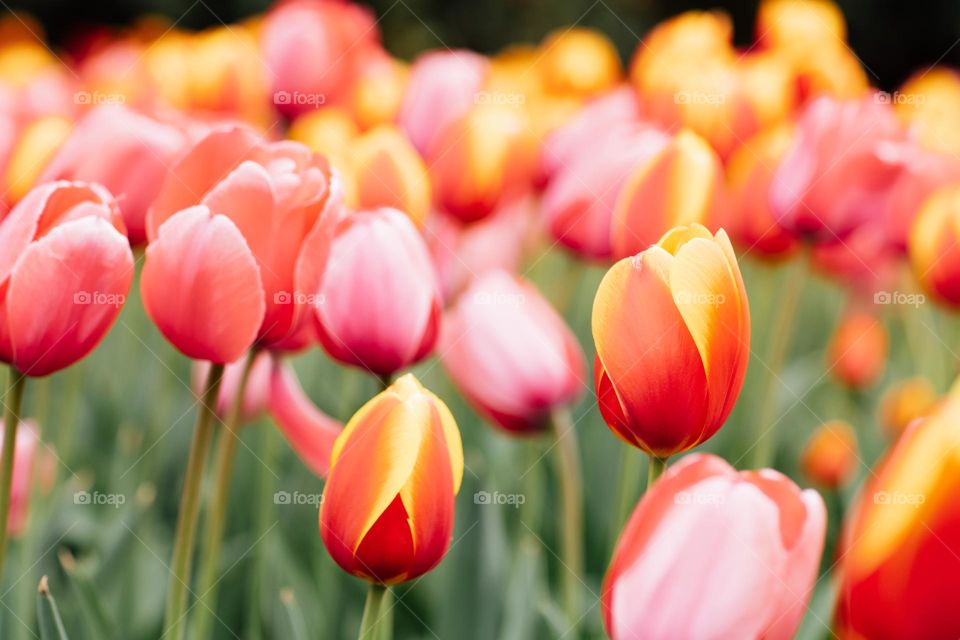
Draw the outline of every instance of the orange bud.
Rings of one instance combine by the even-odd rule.
[[[813,481],[830,489],[835,489],[847,483],[852,477],[856,470],[858,460],[856,435],[851,425],[841,420],[831,420],[818,427],[807,443],[801,456],[801,466],[805,475]]]
[[[459,431],[452,415],[442,401],[422,386],[412,374],[406,374],[365,404],[350,420],[335,442],[331,456],[331,468],[324,492],[319,521],[321,537],[331,556],[344,571],[372,582],[395,584],[420,576],[438,564],[448,549],[454,521],[454,498],[459,489],[463,472],[463,455]]]
[[[914,274],[922,287],[942,301],[952,306],[960,305],[960,238],[960,183],[939,189],[925,200],[912,224],[908,241],[909,254]]]
[[[357,209],[373,209],[381,207],[391,207],[404,211],[417,225],[422,225],[430,206],[430,185],[426,167],[416,150],[404,134],[394,127],[385,125],[373,129],[356,140],[353,145],[353,165],[357,191]]]
[[[611,430],[630,444],[662,458],[673,455],[706,441],[722,426],[733,407],[744,380],[749,353],[750,329],[749,307],[737,260],[724,230],[712,235],[705,227],[695,224],[670,230],[658,243],[634,257],[621,260],[607,272],[598,289],[593,308],[592,327],[597,354],[594,379],[600,411]]]
[[[918,376],[894,383],[885,390],[880,400],[879,407],[879,415],[881,424],[886,432],[890,435],[896,437],[902,433],[910,423],[917,419],[930,415],[935,409],[938,398],[933,384],[926,378]]]
[[[861,389],[871,386],[883,373],[886,363],[888,347],[888,335],[882,321],[872,314],[861,311],[852,311],[844,314],[834,334],[827,351],[827,369],[840,383],[854,389]]]
[[[597,94],[614,86],[621,77],[620,59],[614,44],[601,32],[583,28],[572,28],[553,32],[547,36],[540,46],[538,69],[545,87],[551,93],[576,95],[585,97]]]

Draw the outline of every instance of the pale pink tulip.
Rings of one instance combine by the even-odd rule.
[[[36,465],[48,466],[51,459],[45,452],[39,449],[41,445],[36,430],[36,425],[31,421],[22,421],[17,430],[10,495],[10,502],[7,525],[8,536],[16,537],[24,531],[28,520],[30,499],[34,484]],[[0,431],[0,451],[4,450],[3,433]],[[42,482],[44,473],[37,476]]]

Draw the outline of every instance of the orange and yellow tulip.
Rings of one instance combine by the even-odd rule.
[[[721,230],[714,236],[705,227],[695,224],[670,230],[657,244],[633,257],[620,260],[607,273],[599,287],[593,306],[592,327],[596,346],[595,387],[601,414],[610,428],[626,442],[662,459],[708,440],[723,424],[735,403],[744,379],[749,354],[750,324],[748,301],[737,261],[726,233]]]
[[[858,465],[858,454],[856,434],[851,425],[843,420],[831,420],[818,427],[808,441],[801,455],[801,467],[805,475],[817,484],[830,489],[837,489],[852,479]]]
[[[321,537],[331,556],[344,571],[368,581],[390,585],[416,578],[436,566],[444,556],[449,545],[454,523],[454,499],[460,487],[463,471],[463,454],[459,431],[452,415],[444,403],[420,384],[412,374],[406,374],[368,402],[353,416],[337,439],[332,450],[330,472],[324,492],[319,521]]]
[[[620,79],[622,72],[618,53],[613,43],[602,33],[586,28],[569,28],[549,34],[539,46],[537,67],[542,83],[548,92],[583,97],[595,95],[614,86]]]
[[[911,227],[908,245],[909,254],[914,274],[922,287],[941,301],[952,306],[960,305],[960,184],[955,184],[936,191],[924,202]]]
[[[353,144],[353,180],[356,185],[357,209],[394,208],[403,211],[419,226],[423,224],[429,210],[431,197],[429,176],[425,164],[416,150],[403,133],[391,126],[381,126],[373,129],[355,140]]]
[[[888,346],[888,335],[882,321],[873,314],[858,310],[846,312],[837,327],[827,351],[827,370],[844,385],[853,389],[861,389],[871,386],[882,374],[886,365]]]
[[[932,383],[928,378],[917,376],[893,384],[884,391],[879,404],[879,416],[881,425],[890,436],[897,437],[916,419],[926,417],[934,411],[938,401],[938,396]]]

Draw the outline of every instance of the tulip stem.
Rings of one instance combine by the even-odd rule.
[[[571,627],[569,631],[575,632],[577,623],[582,616],[580,609],[581,590],[584,561],[583,540],[583,496],[581,470],[576,431],[568,407],[554,409],[551,415],[551,421],[556,438],[556,459],[557,481],[561,495],[562,505],[561,527],[559,533],[562,554],[561,561],[564,569],[561,573],[565,607]]]
[[[778,430],[774,421],[780,387],[783,383],[780,377],[791,340],[794,321],[806,272],[807,253],[803,252],[795,258],[795,262],[787,267],[788,271],[782,286],[782,294],[775,320],[767,325],[769,333],[767,349],[765,354],[767,374],[764,378],[764,385],[755,433],[755,442],[753,446],[750,468],[756,469],[766,467],[771,464],[776,453],[776,438]]]
[[[251,349],[243,365],[240,379],[230,406],[226,421],[217,438],[215,461],[213,495],[205,510],[199,579],[196,591],[199,605],[196,610],[192,637],[205,638],[211,637],[210,628],[217,597],[217,574],[229,500],[231,475],[239,441],[238,431],[241,421],[245,392],[257,354],[257,349]]]
[[[378,583],[371,583],[368,590],[359,632],[358,640],[390,640],[393,634],[386,623],[387,612],[382,611],[388,589],[385,585]]]
[[[9,369],[9,377],[7,389],[3,403],[5,407],[4,428],[2,446],[2,460],[0,460],[0,584],[2,584],[3,570],[6,551],[8,521],[11,499],[13,469],[15,454],[17,432],[20,420],[20,410],[27,378],[12,366]]]
[[[176,528],[167,597],[164,627],[164,638],[168,640],[182,640],[185,628],[184,619],[186,612],[188,585],[190,579],[192,553],[199,511],[199,500],[204,468],[213,433],[213,418],[224,367],[222,364],[213,364],[210,369],[205,385],[192,439]]]
[[[662,474],[666,468],[667,460],[666,458],[662,458],[652,455],[649,456],[648,469],[647,484],[645,489],[645,493],[650,491],[653,485]]]

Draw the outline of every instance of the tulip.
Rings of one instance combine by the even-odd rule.
[[[392,207],[407,213],[416,224],[422,224],[429,210],[431,197],[429,177],[423,161],[413,146],[401,132],[389,126],[382,126],[368,132],[353,142],[353,172],[357,193],[357,209],[373,209],[381,207]]]
[[[941,301],[952,306],[960,305],[960,229],[960,183],[938,189],[924,202],[912,224],[908,243],[910,259],[914,274],[923,288]]]
[[[859,461],[855,431],[847,422],[840,420],[829,421],[818,427],[807,443],[801,456],[801,466],[805,475],[819,485],[835,490],[844,485],[853,478]]]
[[[96,182],[106,187],[117,197],[131,244],[141,244],[146,240],[145,221],[147,210],[160,190],[167,170],[186,143],[185,133],[173,125],[165,124],[121,106],[101,106],[91,111],[79,122],[43,172],[41,181],[61,179]]]
[[[347,103],[350,111],[358,125],[363,129],[394,123],[397,119],[403,98],[408,76],[408,72],[406,64],[394,59],[380,49],[373,49],[366,58],[359,63],[360,71],[349,92]]]
[[[860,493],[857,503],[852,506],[839,549],[840,594],[837,609],[837,626],[841,637],[875,638],[951,638],[960,634],[960,611],[956,608],[955,588],[960,576],[960,564],[955,551],[960,547],[960,530],[956,525],[960,516],[960,506],[955,498],[960,487],[960,402],[955,389],[935,414],[908,427]]]
[[[13,458],[13,471],[8,512],[6,518],[6,531],[9,538],[19,537],[25,531],[28,520],[31,494],[34,488],[35,465],[44,465],[53,459],[38,448],[43,446],[38,437],[35,424],[30,421],[21,422],[18,430]],[[3,450],[3,436],[0,434],[0,451]]]
[[[69,119],[55,114],[38,118],[25,125],[10,151],[3,174],[4,199],[11,203],[16,203],[26,195],[36,185],[45,166],[68,137],[73,126]]]
[[[726,233],[721,230],[715,236],[702,226],[695,224],[670,230],[657,244],[633,257],[618,261],[603,278],[594,301],[592,320],[593,334],[597,352],[594,379],[600,412],[610,429],[623,440],[658,458],[665,458],[707,441],[723,424],[733,407],[744,380],[749,353],[750,333],[749,307],[739,267]]]
[[[844,238],[865,221],[879,218],[892,184],[902,169],[902,159],[897,150],[905,134],[889,107],[870,98],[842,101],[824,97],[812,102],[800,116],[793,144],[780,162],[771,185],[771,205],[781,225],[797,235],[819,242],[834,242]]]
[[[242,126],[215,129],[190,149],[172,168],[147,217],[148,250],[142,277],[143,301],[150,316],[167,339],[189,357],[223,364],[236,360],[254,344],[269,350],[295,333],[309,318],[308,310],[315,301],[318,283],[324,268],[334,226],[341,212],[338,184],[325,161],[300,144],[289,142],[267,143]]]
[[[857,228],[841,242],[815,245],[810,253],[810,263],[817,270],[831,277],[839,284],[855,295],[867,298],[883,295],[897,286],[898,279],[902,274],[902,262],[885,229],[878,224],[867,224]]]
[[[412,374],[406,374],[365,404],[351,419],[335,442],[331,457],[331,469],[324,491],[319,520],[321,538],[333,559],[346,572],[371,582],[360,637],[380,637],[378,624],[385,587],[416,578],[430,570],[440,562],[449,546],[454,521],[454,498],[460,487],[463,471],[463,456],[460,435],[453,417],[443,402],[421,386]]]
[[[597,94],[615,85],[619,80],[622,74],[619,56],[613,43],[603,33],[583,28],[568,28],[549,34],[540,45],[537,66],[542,81],[548,92],[586,97]]]
[[[353,213],[339,224],[330,254],[330,264],[320,284],[318,303],[314,310],[320,342],[330,356],[341,363],[364,368],[381,377],[386,377],[426,357],[432,350],[437,339],[440,317],[440,297],[438,284],[425,243],[408,217],[395,209],[381,209]]]
[[[91,352],[105,335],[119,314],[133,277],[133,256],[124,233],[122,218],[113,197],[104,188],[93,184],[59,181],[38,186],[26,195],[0,224],[0,359],[26,375],[44,376],[69,366]]]
[[[938,401],[936,390],[930,380],[922,376],[918,376],[894,383],[885,390],[879,402],[879,410],[880,422],[887,434],[893,437],[899,437],[912,421],[931,415],[935,409]]]
[[[614,257],[622,258],[634,255],[653,244],[670,229],[676,226],[694,223],[713,226],[723,215],[726,199],[723,170],[719,158],[707,142],[689,130],[682,130],[657,154],[632,170],[617,197],[612,226],[612,245]]]
[[[790,638],[797,631],[813,589],[825,537],[826,511],[822,498],[813,490],[800,490],[790,479],[771,469],[738,472],[720,458],[706,454],[691,454],[668,470],[638,504],[619,539],[604,582],[601,598],[606,629],[613,640],[656,638]]]
[[[267,410],[270,394],[270,379],[273,366],[272,359],[268,352],[260,352],[255,355],[254,361],[247,375],[247,380],[243,381],[247,358],[243,357],[225,366],[215,409],[217,415],[223,419],[227,419],[233,406],[238,400],[237,396],[241,391],[241,382],[243,387],[243,395],[240,401],[240,422],[247,423],[260,417]],[[203,391],[202,385],[209,375],[210,362],[198,361],[194,363],[192,380],[194,394],[199,397]]]
[[[838,325],[827,351],[827,368],[841,383],[852,389],[863,389],[872,385],[883,373],[886,363],[888,347],[888,337],[882,321],[873,314],[856,310],[845,312]]]
[[[897,90],[897,95],[906,97],[903,101],[895,105],[897,115],[915,131],[918,139],[926,148],[955,157],[960,151],[960,75],[954,69],[945,67],[933,67],[924,69],[909,79]]]
[[[547,427],[551,410],[575,402],[584,383],[584,356],[575,337],[559,315],[532,285],[501,271],[492,271],[475,280],[461,295],[457,303],[446,315],[439,348],[444,366],[458,387],[476,408],[495,424],[512,433],[528,433],[541,431]]]

